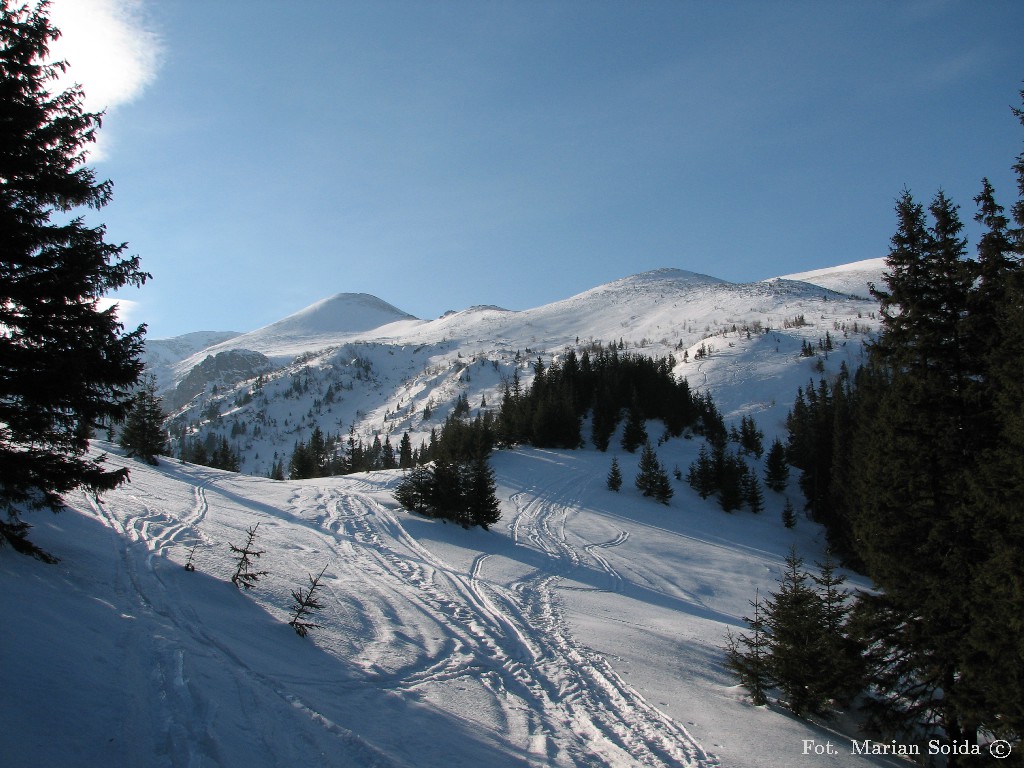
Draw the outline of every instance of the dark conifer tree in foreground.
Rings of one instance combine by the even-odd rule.
[[[127,246],[106,243],[104,226],[88,227],[82,218],[66,215],[82,207],[100,209],[111,199],[111,182],[97,181],[94,171],[85,165],[85,154],[101,121],[100,114],[84,112],[79,87],[56,94],[49,91],[65,65],[49,62],[49,47],[59,34],[46,17],[45,4],[34,9],[2,0],[0,7],[0,263],[0,399],[0,533],[0,542],[49,561],[55,560],[26,540],[28,525],[19,516],[24,507],[61,509],[61,494],[81,486],[96,492],[112,489],[127,479],[126,469],[109,470],[85,456],[92,429],[124,418],[130,394],[140,374],[143,327],[125,334],[113,308],[101,310],[97,300],[124,285],[141,285],[147,278],[136,257],[123,258]]]
[[[832,489],[815,497],[827,503],[830,542],[838,528],[880,591],[859,596],[850,623],[863,645],[869,726],[887,736],[922,743],[935,736],[948,743],[975,745],[994,736],[1017,744],[1024,734],[1024,655],[1019,641],[1024,629],[1024,559],[1024,516],[1020,500],[1024,494],[1024,378],[1019,347],[1024,330],[1024,152],[1014,165],[1020,197],[1012,209],[1012,226],[988,181],[983,179],[976,219],[983,229],[975,260],[968,258],[957,207],[940,191],[926,210],[905,192],[897,202],[898,226],[887,261],[885,286],[872,291],[881,304],[882,329],[852,387],[830,391],[832,470],[819,487]],[[794,409],[791,448],[806,447],[808,402]],[[950,767],[974,764],[954,753],[947,762]]]
[[[930,219],[907,192],[897,202],[899,225],[887,263],[886,289],[873,292],[881,300],[882,331],[869,356],[869,375],[859,378],[857,424],[852,450],[861,464],[849,489],[854,536],[870,577],[886,591],[881,597],[863,597],[860,613],[866,641],[874,650],[870,667],[874,687],[885,693],[873,700],[874,723],[894,733],[907,734],[922,726],[938,729],[951,741],[977,740],[978,723],[971,723],[962,706],[977,695],[973,676],[963,674],[968,664],[966,640],[972,628],[971,606],[977,595],[972,574],[987,548],[987,527],[974,522],[979,511],[967,508],[964,495],[978,450],[976,412],[977,360],[969,349],[971,270],[964,258],[966,248],[955,206],[940,192],[929,207]]]

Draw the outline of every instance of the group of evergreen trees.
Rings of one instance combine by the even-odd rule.
[[[715,431],[706,444],[701,446],[697,459],[688,467],[687,482],[704,499],[717,494],[720,506],[724,511],[731,512],[746,506],[755,514],[764,510],[764,499],[760,478],[748,465],[745,456],[760,459],[763,454],[763,434],[752,417],[742,416],[740,429],[732,428],[727,434],[724,429]],[[781,454],[781,446],[773,446],[765,471],[765,480],[773,490],[782,491],[787,481],[788,469]],[[737,450],[730,450],[729,441],[738,444]]]
[[[409,472],[396,489],[395,498],[406,509],[432,517],[455,521],[465,527],[479,525],[486,530],[501,518],[494,474],[488,459],[494,445],[494,433],[490,414],[486,413],[470,421],[453,414],[447,419],[441,432],[432,431],[430,444],[423,446],[417,458],[421,463]]]
[[[318,426],[312,432],[309,441],[297,441],[288,465],[288,478],[301,479],[349,474],[380,469],[409,468],[413,463],[411,445],[408,433],[404,433],[398,455],[388,437],[382,443],[378,434],[368,447],[352,430],[344,441],[340,435],[326,436]],[[284,479],[283,467],[275,467],[271,474],[274,479]]]
[[[639,463],[637,475],[634,482],[636,487],[646,497],[650,497],[667,506],[674,493],[668,474],[655,453],[649,441],[646,441]],[[617,458],[613,457],[612,463],[606,481],[606,485],[610,490],[618,492],[622,485],[623,480]]]
[[[846,704],[859,690],[861,657],[860,648],[848,626],[850,611],[849,592],[842,587],[845,581],[829,558],[818,566],[818,573],[812,574],[804,570],[802,559],[791,549],[778,589],[763,601],[759,595],[751,602],[753,617],[744,617],[750,633],[727,634],[726,665],[750,692],[753,704],[767,704],[769,691],[777,687],[784,695],[786,705],[797,715],[816,714],[828,716],[834,706]]]
[[[486,530],[500,520],[500,506],[497,498],[494,474],[485,454],[468,461],[452,461],[446,458],[438,458],[430,464],[413,469],[396,488],[395,499],[406,509],[431,517],[454,521],[466,528],[478,525]]]
[[[408,432],[404,432],[396,452],[387,435],[382,442],[378,434],[368,446],[351,430],[345,440],[339,435],[325,435],[319,427],[314,428],[308,441],[298,440],[288,464],[288,478],[302,479],[350,474],[385,469],[407,469],[426,464],[441,456],[459,460],[474,458],[479,451],[489,452],[495,443],[494,416],[488,411],[481,412],[473,419],[464,418],[466,410],[457,407],[439,428],[432,429],[428,440],[414,449]],[[284,466],[281,462],[270,472],[273,479],[284,479]]]
[[[553,362],[546,368],[539,358],[534,366],[534,378],[529,388],[523,390],[517,373],[505,388],[495,428],[497,442],[504,445],[527,444],[542,447],[575,449],[583,445],[582,420],[589,413],[591,417],[591,441],[601,452],[606,450],[624,412],[628,414],[623,439],[623,449],[633,453],[647,441],[645,421],[660,418],[668,436],[679,437],[688,426],[705,435],[725,430],[724,423],[709,395],[693,394],[685,379],[677,379],[672,372],[677,364],[673,356],[657,358],[622,352],[613,347],[596,349],[592,356],[588,349],[579,356],[570,349],[562,360]]]
[[[881,330],[862,368],[801,390],[789,419],[789,459],[799,470],[809,512],[827,526],[831,544],[849,563],[862,567],[883,591],[859,597],[857,611],[864,645],[872,727],[906,739],[927,728],[949,739],[974,743],[983,733],[1018,741],[1024,733],[1024,506],[1024,373],[1020,349],[1024,328],[1024,152],[1014,164],[1020,197],[1007,216],[987,179],[975,201],[982,233],[974,258],[969,258],[958,207],[940,191],[926,209],[905,191],[896,202],[898,226],[888,258],[884,285],[871,289],[881,306]],[[1014,111],[1024,124],[1024,111]]]

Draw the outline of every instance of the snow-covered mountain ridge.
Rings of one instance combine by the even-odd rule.
[[[883,262],[874,260],[820,271],[824,283],[850,290],[854,297],[808,281],[785,278],[738,284],[678,269],[661,269],[626,277],[547,305],[518,312],[481,304],[431,320],[418,319],[371,295],[339,293],[269,325],[172,359],[167,352],[169,342],[154,342],[162,356],[147,359],[165,385],[165,405],[171,408],[175,434],[206,440],[228,437],[243,458],[243,471],[264,474],[317,426],[330,435],[354,430],[363,440],[398,438],[406,430],[417,442],[445,417],[460,394],[474,406],[498,403],[503,385],[517,371],[527,383],[537,357],[548,363],[571,348],[581,351],[591,346],[614,344],[656,356],[675,355],[678,375],[686,377],[694,388],[709,387],[727,414],[758,412],[791,403],[796,386],[806,383],[811,362],[798,355],[804,340],[815,344],[828,333],[848,346],[832,358],[855,360],[865,333],[873,329],[875,304],[865,298],[868,280],[880,281]],[[728,387],[742,369],[744,379],[762,382],[753,404]],[[702,345],[711,355],[697,355]]]

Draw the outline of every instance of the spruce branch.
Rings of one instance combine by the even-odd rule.
[[[184,566],[185,571],[195,572],[195,566],[193,563],[194,555],[197,548],[199,542],[196,542],[192,547],[189,553],[187,561]]]
[[[308,576],[310,584],[306,590],[298,589],[292,591],[292,595],[295,602],[293,608],[294,614],[289,623],[300,637],[305,637],[310,629],[318,628],[322,626],[304,619],[312,615],[314,611],[320,610],[322,605],[314,594],[321,586],[320,581],[328,566],[327,564],[315,578],[311,575]]]
[[[251,558],[259,558],[266,551],[253,549],[259,523],[247,530],[248,537],[246,543],[241,548],[229,543],[231,551],[240,554],[235,573],[230,581],[238,588],[243,587],[248,590],[254,586],[258,580],[269,573],[268,571],[259,571],[253,570],[253,562]]]

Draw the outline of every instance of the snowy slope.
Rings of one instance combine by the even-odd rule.
[[[781,278],[740,285],[678,269],[661,269],[624,278],[551,304],[518,312],[480,305],[431,320],[418,320],[366,294],[339,294],[269,326],[200,351],[178,364],[176,375],[183,388],[164,400],[173,407],[175,430],[203,440],[228,437],[243,457],[243,471],[265,475],[276,460],[289,457],[297,440],[306,440],[315,426],[327,434],[345,434],[352,428],[368,445],[376,435],[395,444],[407,430],[417,446],[443,420],[460,394],[473,405],[499,403],[503,386],[516,373],[528,384],[537,357],[548,364],[572,347],[578,354],[596,344],[620,344],[632,352],[677,358],[677,375],[686,377],[694,388],[709,387],[731,417],[791,404],[797,386],[805,385],[817,361],[799,357],[804,340],[816,345],[829,332],[842,347],[834,356],[855,363],[863,339],[875,328],[874,303],[802,281]],[[732,396],[729,381],[758,380],[753,402]],[[267,356],[273,367],[233,359],[209,360],[248,350]],[[861,266],[832,269],[833,273],[863,275]],[[702,346],[712,354],[697,360]]]
[[[765,514],[725,514],[677,480],[669,508],[643,499],[632,485],[637,456],[618,454],[626,484],[618,495],[603,487],[612,456],[592,450],[499,452],[493,458],[504,519],[487,533],[408,515],[390,497],[398,472],[282,483],[164,460],[157,468],[122,459],[110,444],[111,463],[130,466],[132,482],[98,500],[74,493],[61,515],[30,513],[34,541],[63,558],[53,567],[0,551],[0,690],[18,693],[0,697],[0,764],[7,766],[487,766],[595,767],[726,766],[737,768],[895,764],[851,755],[844,723],[813,726],[777,708],[754,708],[721,666],[725,630],[740,627],[755,591],[774,589],[785,553],[795,543],[809,562],[822,555],[823,533],[806,519],[789,531],[779,521],[784,497],[769,492]],[[230,436],[250,473],[260,474],[314,428],[396,439],[406,429],[418,440],[442,421],[458,395],[467,395],[474,410],[494,406],[515,371],[528,383],[534,362],[612,342],[643,354],[675,356],[677,375],[710,392],[730,422],[752,413],[770,438],[780,433],[797,386],[857,363],[865,340],[875,327],[873,302],[851,298],[836,279],[864,272],[850,267],[815,275],[738,285],[674,269],[628,277],[546,306],[518,312],[483,306],[420,321],[371,296],[340,294],[263,329],[190,352],[185,342],[163,359],[188,386],[173,423],[193,436]],[[269,576],[248,594],[230,585],[233,544],[257,521]],[[324,607],[309,638],[299,639],[287,625],[291,593],[326,565]],[[685,472],[701,443],[680,438],[657,447],[663,465]],[[800,348],[828,335],[835,348],[802,358]],[[835,755],[803,754],[806,739],[838,746]],[[195,574],[181,568],[195,543]]]
[[[751,707],[720,665],[724,629],[739,626],[755,589],[773,586],[787,548],[795,542],[809,559],[821,554],[821,531],[803,520],[792,532],[779,523],[780,497],[773,495],[764,515],[722,513],[678,483],[671,507],[654,504],[628,486],[618,495],[602,487],[609,457],[600,453],[523,450],[494,456],[504,519],[489,533],[407,515],[389,497],[396,473],[279,483],[171,462],[156,468],[130,461],[132,483],[99,499],[74,494],[64,514],[36,517],[35,540],[64,558],[56,567],[0,552],[0,690],[0,752],[5,766],[417,766],[572,766],[729,766],[735,768],[893,764],[850,755],[846,739],[828,728],[804,723],[779,710]],[[327,565],[319,627],[302,640],[288,626],[290,593]],[[238,592],[228,581],[234,567],[228,543],[243,543],[246,528],[257,524],[267,576],[249,593]],[[659,449],[666,464],[689,461],[698,446],[682,438]],[[841,745],[835,756],[803,755],[805,738]],[[623,456],[624,475],[633,477],[636,457]],[[196,542],[194,574],[181,567]]]
[[[820,269],[784,276],[784,279],[801,281],[820,286],[842,294],[865,297],[869,296],[868,285],[872,283],[884,288],[883,275],[885,268],[885,257],[859,261],[846,265]]]

